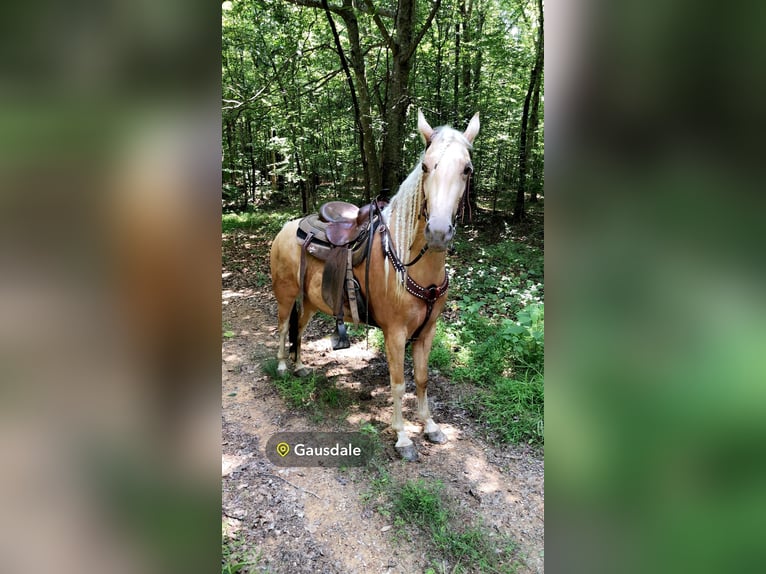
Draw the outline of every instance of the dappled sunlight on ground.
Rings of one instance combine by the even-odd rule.
[[[417,403],[410,359],[405,366],[406,391],[402,401],[405,428],[421,456],[417,464],[404,464],[394,450],[397,435],[389,428],[393,411],[386,354],[366,341],[364,333],[352,332],[351,348],[332,352],[329,337],[333,330],[333,322],[317,317],[309,325],[303,341],[302,361],[323,379],[316,388],[335,387],[351,401],[349,405],[332,409],[313,404],[304,411],[288,407],[261,367],[266,360],[276,358],[276,304],[267,288],[252,290],[239,287],[231,291],[224,309],[224,330],[234,335],[223,337],[223,374],[224,454],[221,472],[231,471],[224,478],[224,529],[237,529],[274,561],[290,552],[325,571],[366,572],[423,572],[424,540],[394,544],[389,533],[394,527],[390,518],[365,501],[371,484],[365,471],[304,468],[275,470],[263,457],[263,446],[274,431],[355,430],[371,424],[377,431],[382,446],[381,463],[389,472],[393,484],[426,479],[443,483],[444,495],[457,512],[476,517],[495,532],[513,537],[520,545],[519,555],[526,561],[519,573],[543,572],[543,462],[518,447],[496,447],[485,444],[459,405],[461,388],[435,373],[429,382],[429,396],[435,420],[449,440],[444,444],[431,444],[423,434],[423,426],[417,415]]]
[[[238,298],[249,297],[253,295],[253,290],[245,289],[240,291],[224,290],[222,294],[223,304],[227,304],[230,299]]]

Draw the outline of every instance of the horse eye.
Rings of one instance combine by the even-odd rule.
[[[422,170],[424,173],[428,173],[429,170],[427,165],[424,163],[422,163]]]
[[[471,163],[467,164],[466,165],[463,172],[464,175],[467,175],[473,172],[473,169]]]

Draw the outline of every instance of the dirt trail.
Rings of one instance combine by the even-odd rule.
[[[361,496],[370,490],[363,469],[277,468],[266,459],[262,451],[269,437],[277,431],[320,430],[349,430],[364,421],[388,425],[391,413],[386,358],[357,340],[350,349],[332,352],[323,326],[314,320],[304,340],[304,362],[330,376],[337,376],[336,384],[350,390],[355,403],[344,411],[346,417],[316,417],[292,411],[279,396],[267,375],[261,372],[261,362],[276,355],[275,302],[267,288],[247,288],[223,291],[223,325],[235,335],[224,338],[222,351],[223,437],[222,484],[225,527],[262,552],[256,571],[283,573],[404,574],[422,573],[429,564],[425,540],[395,540],[390,531],[392,524]],[[544,487],[542,457],[522,447],[494,447],[481,440],[480,432],[448,396],[453,387],[437,375],[429,385],[435,419],[450,439],[445,445],[432,445],[418,438],[419,426],[409,428],[421,456],[419,463],[406,464],[396,458],[393,448],[394,434],[386,430],[382,435],[391,475],[403,480],[423,478],[441,480],[445,494],[463,512],[478,518],[493,531],[511,536],[519,544],[520,572],[543,573]],[[416,422],[414,388],[410,380],[404,402],[405,418]]]

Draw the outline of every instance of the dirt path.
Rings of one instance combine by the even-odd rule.
[[[276,355],[275,319],[277,306],[267,288],[247,287],[223,290],[223,325],[235,336],[224,337],[222,353],[223,407],[222,501],[225,527],[262,552],[256,570],[280,573],[338,573],[349,574],[390,573],[413,574],[423,572],[429,564],[425,540],[395,540],[390,531],[392,524],[362,497],[370,488],[363,469],[277,468],[267,460],[262,449],[274,432],[305,430],[352,430],[365,421],[387,428],[391,413],[386,358],[360,340],[346,350],[332,352],[323,326],[314,320],[304,340],[304,362],[330,376],[337,376],[336,384],[350,390],[354,403],[339,416],[316,417],[292,411],[279,396],[268,376],[261,371],[261,362]],[[382,435],[391,475],[403,480],[423,478],[441,480],[445,493],[465,514],[480,518],[494,532],[510,535],[517,543],[521,565],[519,572],[543,572],[543,462],[539,455],[520,447],[494,447],[485,443],[470,419],[454,403],[450,384],[437,375],[429,386],[435,418],[450,440],[445,445],[431,445],[413,436],[421,456],[419,463],[406,464],[396,458],[393,448],[394,434],[388,430]],[[404,403],[406,420],[416,421],[414,388],[409,380]]]

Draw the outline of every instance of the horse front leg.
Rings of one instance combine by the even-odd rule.
[[[416,461],[418,457],[416,448],[404,429],[404,422],[402,412],[402,400],[405,392],[404,371],[404,355],[406,340],[406,334],[402,332],[389,333],[385,333],[385,344],[390,376],[393,404],[392,427],[397,434],[396,450],[403,459],[409,461]]]
[[[418,411],[418,415],[424,425],[424,432],[427,439],[431,442],[441,444],[447,441],[446,437],[439,427],[432,419],[428,402],[427,392],[428,374],[428,360],[435,331],[435,322],[433,327],[421,334],[418,340],[413,343],[412,351],[414,367],[414,376],[416,384]]]

